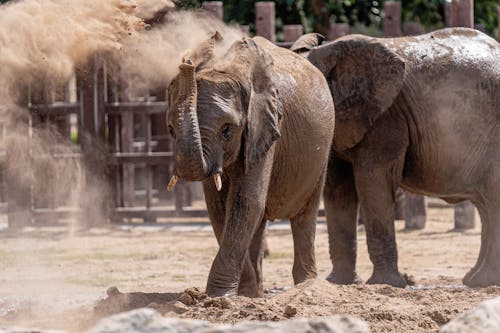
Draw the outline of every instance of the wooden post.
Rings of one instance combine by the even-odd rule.
[[[108,176],[110,187],[110,198],[108,206],[110,211],[110,219],[114,222],[122,222],[119,220],[113,220],[113,210],[123,206],[122,175],[120,165],[110,166]],[[108,114],[107,120],[108,132],[108,140],[107,144],[109,152],[113,154],[120,151],[120,116]],[[118,86],[111,80],[109,76],[105,77],[107,84],[107,103],[111,104],[115,104],[119,102],[119,97]]]
[[[133,164],[129,163],[124,163],[122,166],[122,175],[123,203],[124,207],[132,207],[135,199],[135,168]],[[129,112],[124,112],[121,116],[121,129],[120,138],[121,146],[120,153],[129,153],[133,152],[133,141],[134,137],[133,118],[133,114]]]
[[[454,206],[454,211],[455,229],[458,230],[473,229],[475,225],[475,206],[469,201],[466,201],[459,203]]]
[[[384,4],[384,16],[383,31],[385,37],[397,37],[401,36],[401,19],[402,11],[401,2],[393,1],[386,1]]]
[[[473,18],[473,0],[452,0],[448,12],[450,17],[447,21],[450,27],[467,27],[472,28],[474,23]],[[455,219],[454,225],[456,230],[474,229],[475,221],[474,219],[475,215],[475,207],[470,201],[466,201],[455,205],[455,211],[454,215]]]
[[[202,8],[208,13],[222,21],[223,21],[223,2],[221,1],[206,1],[202,3]]]
[[[333,23],[330,25],[330,29],[328,37],[329,40],[334,40],[341,37],[349,34],[350,28],[348,24],[346,23]]]
[[[445,25],[446,27],[450,27],[452,26],[451,21],[451,12],[452,0],[445,0],[444,5],[444,15]]]
[[[399,187],[398,187],[395,193],[395,219],[398,220],[404,220],[405,216],[404,213],[405,207],[404,209],[405,201],[405,191]]]
[[[497,10],[498,24],[498,31],[497,40],[499,40],[500,42],[500,6],[497,6]]]
[[[451,4],[450,21],[450,26],[455,27],[463,27],[474,28],[474,15],[473,0],[453,0]]]
[[[9,129],[7,126],[4,142],[6,150],[5,171],[5,179],[6,187],[8,227],[16,229],[33,224],[32,207],[31,186],[29,174],[31,173],[31,169],[29,151],[29,116],[27,112],[17,119],[16,123],[21,125],[16,128],[16,132],[20,129],[25,130],[25,133],[14,133],[15,137],[15,145],[9,143],[10,137]],[[23,107],[27,108],[29,102],[28,87],[22,87],[23,94],[19,97],[18,104]],[[20,147],[24,149],[15,149]]]
[[[320,33],[324,36],[328,36],[330,29],[330,15],[328,7],[328,1],[320,0],[312,0],[310,1],[313,17],[313,28],[314,32]]]
[[[425,32],[423,27],[420,23],[416,22],[405,22],[403,26],[403,31],[405,35],[412,36],[423,34]]]
[[[80,199],[80,203],[82,211],[82,223],[87,226],[98,224],[104,221],[97,220],[108,214],[107,213],[108,209],[106,200],[104,200],[96,207],[94,200],[87,197],[87,189],[94,190],[98,187],[101,194],[107,193],[107,173],[105,141],[105,103],[104,64],[100,61],[96,60],[92,60],[79,71],[80,122],[79,137],[83,153],[82,163],[84,164],[85,180],[84,186],[88,188],[83,188]]]
[[[277,41],[276,40],[275,25],[275,3],[270,1],[263,2],[255,2],[256,18],[256,34],[266,38],[273,42]]]
[[[153,196],[152,197],[153,185],[153,166],[150,164],[146,164],[145,169],[145,176],[146,198],[146,209],[150,210],[152,206],[152,202]],[[151,142],[152,136],[152,131],[151,116],[152,115],[148,114],[143,115],[145,122],[144,131],[145,131],[144,135],[145,141],[145,152],[150,153],[152,152]],[[156,219],[152,216],[148,216],[148,222],[156,222]]]
[[[284,42],[295,42],[299,37],[303,35],[304,30],[302,25],[284,25],[283,28],[284,38]]]
[[[427,216],[427,205],[425,196],[411,193],[405,191],[405,213],[404,211],[405,219],[405,229],[409,230],[422,229],[425,227],[426,220]]]

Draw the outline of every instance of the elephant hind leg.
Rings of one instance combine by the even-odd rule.
[[[481,219],[482,226],[481,235],[481,244],[479,256],[476,265],[465,275],[463,283],[471,287],[482,287],[492,285],[500,285],[500,213],[499,200],[488,200],[489,205],[482,203],[478,203],[477,206]]]
[[[298,214],[291,219],[291,224],[294,247],[294,260],[292,272],[294,283],[298,284],[308,279],[317,278],[317,273],[315,255],[315,244],[314,246],[316,227],[316,221],[321,195],[323,188],[324,176],[323,174],[315,189]]]
[[[351,164],[338,158],[331,156],[330,158],[324,192],[324,201],[329,239],[329,245],[330,257],[332,261],[332,271],[326,279],[333,283],[343,284],[358,283],[360,280],[356,272],[357,240],[357,221],[358,199],[354,183],[353,169]]]

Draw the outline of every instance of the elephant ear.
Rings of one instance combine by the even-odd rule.
[[[244,135],[245,172],[247,173],[270,149],[274,141],[280,137],[279,122],[282,116],[281,104],[279,98],[278,91],[273,80],[274,78],[274,65],[271,56],[261,48],[251,39],[244,39],[249,47],[250,51],[255,53],[252,57],[254,61],[251,76],[251,87],[249,97],[246,124]]]
[[[294,43],[290,48],[291,51],[301,54],[309,51],[313,48],[320,45],[325,40],[324,36],[318,33],[309,33],[303,35],[298,39],[294,42]]]
[[[189,59],[193,62],[197,72],[205,68],[209,67],[213,60],[215,56],[215,46],[221,42],[222,42],[223,38],[217,30],[210,38],[201,43],[198,47],[185,55],[185,59]]]
[[[351,148],[360,142],[378,118],[390,107],[401,90],[405,77],[405,61],[377,39],[361,36],[350,36],[332,43],[315,48],[309,53],[308,59],[323,72],[329,83],[335,106],[336,119],[335,124],[334,147],[341,151]]]

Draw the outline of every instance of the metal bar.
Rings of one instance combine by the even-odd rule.
[[[167,102],[119,102],[121,103],[107,104],[105,109],[107,114],[118,114],[129,113],[152,114],[165,114],[167,109]]]
[[[72,114],[78,114],[80,111],[80,107],[79,103],[57,103],[53,104],[31,104],[29,107],[30,113],[44,116],[48,115],[53,116],[64,116]]]
[[[151,164],[146,164],[145,172],[146,182],[146,206],[149,210],[152,204],[152,188],[153,184],[152,177],[152,168]],[[151,119],[151,115],[144,115],[145,121],[145,150],[147,154],[151,153],[151,143],[150,145],[152,132]]]
[[[130,207],[118,208],[112,213],[113,217],[113,220],[121,218],[144,218],[153,219],[175,217],[208,217],[208,212],[204,209],[185,209],[179,212],[174,207],[168,208],[164,207],[147,209],[146,207],[139,207]]]
[[[164,165],[168,165],[173,158],[173,152],[162,152],[140,153],[133,152],[131,153],[116,153],[111,155],[111,164],[129,164]]]

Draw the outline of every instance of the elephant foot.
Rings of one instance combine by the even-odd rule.
[[[369,284],[387,284],[395,287],[404,288],[407,286],[407,281],[398,271],[390,272],[374,271],[372,275],[367,282]]]
[[[345,274],[336,273],[336,272],[332,270],[332,272],[327,276],[326,280],[332,283],[337,284],[358,284],[362,283],[362,281],[359,277],[356,272]]]
[[[475,269],[474,268],[465,275],[463,279],[464,284],[470,287],[485,287],[493,285],[500,285],[500,269],[490,266],[482,266],[482,267]]]
[[[206,294],[211,297],[219,297],[223,296],[227,297],[236,296],[237,292],[235,288],[227,288],[213,287],[207,286],[206,290]]]
[[[238,295],[243,296],[254,298],[263,297],[264,295],[264,293],[263,288],[261,288],[254,286],[240,286],[238,290]]]
[[[469,281],[472,275],[474,275],[477,270],[477,265],[476,265],[468,271],[465,275],[462,280],[464,284],[464,285],[468,285],[468,281]]]

